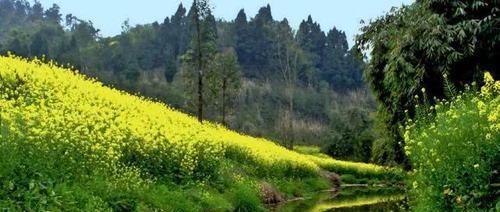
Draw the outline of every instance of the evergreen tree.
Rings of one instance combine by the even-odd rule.
[[[62,20],[62,16],[60,12],[60,8],[57,4],[53,4],[51,8],[47,9],[44,14],[45,15],[45,19],[52,23],[56,24],[60,24],[61,20]]]
[[[49,45],[44,35],[40,32],[39,32],[34,35],[33,40],[30,47],[31,51],[31,55],[36,56],[40,58],[43,56],[48,54],[49,52]]]
[[[309,15],[307,20],[302,21],[297,32],[296,39],[301,48],[307,52],[310,56],[310,58],[317,72],[323,68],[321,62],[321,56],[322,56],[326,41],[325,35],[321,28],[319,24],[313,21],[312,17]]]
[[[239,12],[234,22],[234,29],[235,43],[235,50],[238,56],[239,63],[244,67],[244,70],[248,70],[252,68],[252,59],[253,55],[252,48],[253,48],[251,40],[251,34],[250,30],[249,25],[245,11],[242,8]],[[249,73],[244,73],[247,77],[252,75]]]
[[[39,1],[35,1],[33,6],[29,13],[29,19],[32,21],[38,21],[43,19],[44,11],[44,10],[40,2]]]
[[[271,7],[268,5],[259,9],[259,11],[255,17],[250,23],[249,32],[250,36],[249,37],[248,44],[246,45],[248,53],[248,60],[247,69],[248,77],[255,77],[264,78],[267,76],[269,76],[272,70],[273,46],[273,41],[275,41],[274,32],[273,28],[274,22],[271,12]]]
[[[22,17],[23,20],[28,15],[28,11],[30,8],[29,3],[25,1],[24,1],[19,0],[15,1],[15,15],[18,17]]]
[[[209,64],[216,52],[216,35],[215,20],[210,9],[208,0],[195,0],[187,16],[191,18],[191,23],[193,39],[191,45],[192,50],[187,53],[192,55],[185,57],[187,58],[186,62],[192,64],[190,65],[196,68],[192,69],[196,74],[196,93],[197,99],[196,103],[198,120],[202,122],[204,118],[204,112],[205,102],[204,95],[206,91],[204,83],[206,77],[210,74],[207,69]],[[186,76],[192,76],[191,74]]]
[[[14,2],[11,0],[0,0],[0,15],[2,15],[6,16],[12,13],[15,9]]]
[[[328,32],[326,40],[326,44],[323,51],[322,60],[321,79],[325,79],[333,87],[338,88],[342,88],[347,85],[350,79],[347,75],[346,65],[345,61],[348,48],[347,40],[345,34],[346,33],[341,32],[334,28]]]

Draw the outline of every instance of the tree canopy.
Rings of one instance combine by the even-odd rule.
[[[441,99],[455,94],[455,90],[475,81],[479,82],[483,72],[487,70],[491,70],[493,75],[498,75],[500,52],[500,1],[478,1],[455,0],[451,1],[431,0],[418,0],[414,4],[398,9],[394,9],[386,15],[371,22],[362,29],[362,34],[358,36],[356,45],[359,51],[370,52],[365,72],[365,76],[380,104],[380,111],[383,115],[388,130],[396,142],[402,142],[399,128],[407,119],[413,117],[415,105],[427,102],[432,104],[436,98]],[[404,158],[401,148],[404,144],[393,143],[397,153],[396,161],[402,162]]]

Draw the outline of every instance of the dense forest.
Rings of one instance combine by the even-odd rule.
[[[349,48],[345,33],[335,28],[325,32],[310,16],[302,22],[297,30],[292,29],[286,19],[279,21],[273,19],[271,8],[268,4],[261,8],[254,18],[249,18],[242,9],[233,21],[216,20],[209,7],[201,27],[203,31],[203,48],[207,52],[204,65],[209,72],[214,73],[227,66],[227,58],[236,58],[236,62],[231,66],[235,73],[228,81],[224,98],[222,94],[222,85],[216,86],[217,74],[206,74],[207,88],[203,99],[205,112],[203,118],[223,123],[235,130],[253,135],[272,138],[287,146],[294,143],[320,145],[333,156],[368,162],[371,158],[371,145],[377,135],[373,130],[373,114],[375,103],[362,80],[362,61],[357,59],[355,50]],[[195,28],[193,7],[188,9],[181,4],[174,15],[165,18],[164,22],[130,26],[127,20],[123,22],[121,34],[113,37],[102,37],[90,21],[82,20],[70,14],[63,16],[57,4],[46,9],[38,2],[31,3],[21,0],[0,0],[0,52],[5,55],[9,51],[17,55],[31,58],[36,57],[54,60],[61,64],[70,64],[85,75],[96,78],[108,85],[163,101],[176,108],[195,115],[197,111],[193,70],[189,70],[189,60],[193,58]]]

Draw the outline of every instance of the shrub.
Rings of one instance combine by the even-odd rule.
[[[500,200],[495,195],[495,190],[490,185],[498,181],[498,176],[500,156],[500,120],[498,116],[500,112],[500,81],[494,81],[490,74],[485,73],[485,84],[480,91],[469,89],[451,100],[438,102],[433,108],[420,110],[418,117],[415,121],[411,121],[407,124],[404,136],[406,143],[405,151],[411,162],[413,167],[409,183],[412,209],[416,211],[483,210],[487,208],[493,208],[495,203]]]
[[[232,196],[233,201],[235,204],[235,211],[248,212],[253,212],[264,211],[266,210],[262,207],[261,198],[258,194],[257,187],[247,183],[239,183],[234,189],[234,193]]]

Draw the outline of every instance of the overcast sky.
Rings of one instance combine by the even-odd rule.
[[[368,20],[384,14],[392,7],[397,7],[414,2],[414,0],[211,0],[214,10],[215,17],[227,20],[233,20],[240,9],[244,8],[249,18],[254,16],[260,7],[270,4],[275,19],[280,20],[286,17],[294,29],[297,29],[301,21],[306,18],[309,14],[319,23],[324,31],[327,31],[335,26],[339,29],[345,31],[351,45],[355,34],[358,32],[361,20]],[[70,13],[84,20],[91,20],[97,28],[101,29],[101,35],[106,36],[116,35],[120,33],[122,24],[126,19],[130,19],[130,25],[150,23],[157,21],[161,23],[167,16],[171,16],[176,10],[178,6],[181,2],[187,7],[191,6],[192,0],[39,0],[46,8],[50,7],[54,2],[61,7],[61,11],[64,15]]]

